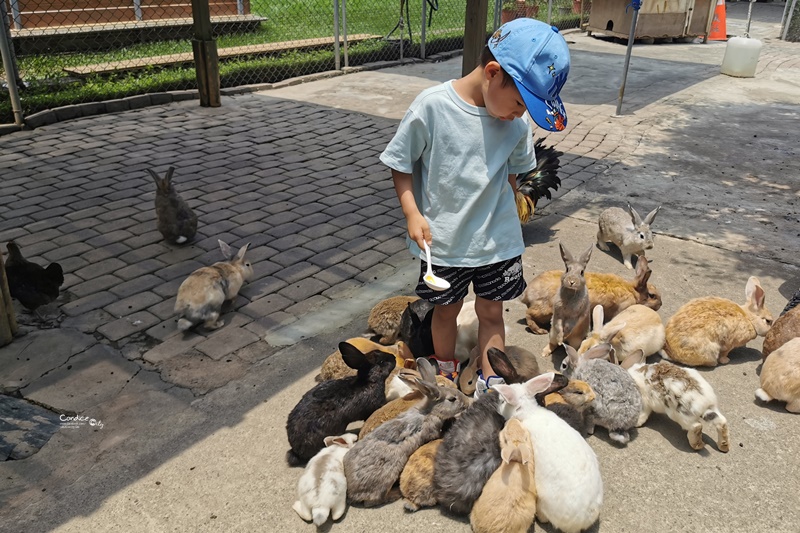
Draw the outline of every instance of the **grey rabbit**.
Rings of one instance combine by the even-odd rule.
[[[567,355],[562,362],[561,370],[571,378],[587,382],[596,394],[595,400],[586,413],[586,432],[592,435],[596,424],[608,429],[609,437],[618,444],[626,445],[630,440],[629,430],[636,427],[639,415],[642,411],[643,401],[638,387],[628,372],[616,363],[613,347],[606,342],[592,348],[579,356],[576,350],[570,346],[564,345]],[[602,359],[610,356],[613,362]]]
[[[396,365],[395,358],[392,354],[376,351],[365,354],[345,341],[338,345],[343,359],[348,366],[357,370],[357,375],[321,382],[305,394],[289,414],[286,427],[288,439],[291,447],[286,456],[287,462],[292,466],[302,465],[325,447],[324,440],[326,436],[343,434],[349,423],[366,419],[386,402],[385,393],[385,380]]]
[[[153,169],[147,169],[156,183],[156,190],[155,205],[157,217],[157,228],[167,241],[174,244],[183,244],[193,239],[197,230],[198,218],[189,206],[180,196],[175,189],[171,181],[176,167],[170,166],[162,179]]]
[[[548,345],[543,349],[542,356],[547,358],[562,342],[577,348],[586,336],[590,326],[590,300],[586,286],[585,271],[593,250],[591,244],[576,260],[563,244],[559,242],[560,252],[565,265],[565,271],[561,278],[561,285],[553,300],[553,313]]]
[[[598,220],[597,246],[604,251],[610,251],[607,242],[615,244],[620,250],[625,267],[629,269],[633,268],[631,260],[632,255],[645,256],[645,251],[653,248],[653,236],[650,227],[661,207],[659,206],[648,214],[643,221],[636,210],[628,204],[628,213],[618,207],[608,208],[601,213]]]
[[[479,396],[453,424],[444,436],[443,441],[437,452],[434,467],[434,492],[440,505],[449,512],[461,515],[469,515],[473,505],[480,495],[486,483],[501,462],[501,455],[499,435],[505,424],[505,419],[497,412],[501,399],[492,389],[487,393]],[[490,348],[486,354],[494,371],[508,383],[520,383],[524,381],[503,352],[495,348]],[[558,390],[568,384],[565,376],[558,375],[549,389],[537,396],[537,401],[542,401],[545,395]]]
[[[440,437],[445,422],[461,414],[472,400],[456,389],[436,386],[433,366],[423,357],[416,361],[422,378],[415,378],[410,384],[425,396],[418,404],[396,418],[385,422],[353,446],[343,459],[347,486],[348,500],[352,503],[362,503],[367,507],[390,501],[393,497],[392,488],[399,478],[410,456],[421,446]]]

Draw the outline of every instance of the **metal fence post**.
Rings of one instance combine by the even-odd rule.
[[[493,31],[497,30],[501,24],[502,0],[495,0],[493,18]]]
[[[547,22],[548,24],[552,24],[552,0],[548,0],[547,11]]]
[[[426,36],[426,16],[427,0],[422,0],[421,3],[422,7],[421,18],[420,46],[420,57],[424,60],[426,56],[425,50]]]
[[[347,34],[346,0],[342,0],[342,25],[343,39],[344,61],[344,66],[345,68],[349,67],[348,47]]]
[[[10,0],[11,9],[12,17],[15,29],[18,30],[24,29],[21,20],[21,15],[19,7],[18,0]],[[7,13],[5,7],[5,5],[3,10],[5,14],[3,15],[4,20],[7,19]]]
[[[0,55],[2,55],[2,62],[5,73],[9,95],[11,101],[15,124],[20,125],[24,124],[21,102],[18,90],[17,83],[19,77],[13,52],[13,44],[10,37],[8,25],[8,15],[5,0],[0,0],[0,18],[2,21],[2,35],[0,35]]]
[[[339,0],[333,0],[334,30],[334,41],[335,63],[335,69],[340,71],[341,67],[341,57],[339,40],[340,36],[339,9]]]
[[[478,65],[481,53],[486,43],[486,27],[488,11],[488,0],[467,0],[466,7],[466,11],[462,65],[462,76],[466,76],[470,72]]]
[[[194,37],[192,41],[201,107],[217,107],[221,106],[219,63],[216,42],[212,37],[212,28],[210,18],[209,0],[192,0],[192,7],[194,31]]]
[[[143,15],[141,5],[141,0],[133,0],[133,4],[135,17],[136,21],[139,22],[143,20]]]

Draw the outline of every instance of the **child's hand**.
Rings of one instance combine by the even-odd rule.
[[[420,249],[424,249],[424,242],[432,243],[432,240],[429,225],[426,219],[421,214],[417,214],[408,218],[407,222],[408,228],[408,233],[411,239],[418,245]]]

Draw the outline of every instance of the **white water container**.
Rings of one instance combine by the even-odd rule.
[[[741,37],[733,37],[728,40],[721,67],[721,73],[731,76],[738,77],[754,77],[762,45],[761,40]]]

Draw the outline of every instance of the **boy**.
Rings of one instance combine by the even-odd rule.
[[[417,294],[434,304],[432,327],[435,359],[441,373],[454,379],[458,371],[455,359],[456,319],[471,282],[476,296],[475,309],[479,323],[478,345],[480,357],[477,395],[503,380],[495,375],[486,355],[490,346],[505,350],[503,302],[518,297],[526,287],[522,274],[523,238],[515,204],[516,174],[536,167],[532,133],[528,121],[522,118],[526,110],[541,128],[561,131],[566,125],[566,115],[558,94],[567,78],[570,62],[567,44],[557,29],[539,21],[522,18],[503,25],[492,35],[481,57],[481,65],[462,78],[427,89],[415,99],[380,159],[391,169],[397,195],[407,221],[409,250],[422,261]],[[424,240],[430,245],[434,274],[450,282],[450,289],[436,293],[422,282],[427,265],[423,258]]]

